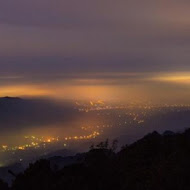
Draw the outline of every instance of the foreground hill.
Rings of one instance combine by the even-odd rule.
[[[38,189],[45,190],[62,190],[60,189],[69,190],[108,190],[112,189],[125,190],[164,190],[162,189],[171,190],[183,190],[190,189],[190,130],[186,130],[185,132],[180,134],[178,133],[175,134],[169,131],[166,132],[162,135],[156,132],[150,133],[138,141],[128,146],[123,147],[122,150],[117,153],[114,152],[116,146],[116,142],[109,146],[107,141],[100,144],[94,147],[92,146],[90,151],[81,155],[79,160],[62,168],[56,167],[56,161],[52,167],[49,160],[40,160],[35,163],[30,165],[28,169],[16,176],[10,189],[15,190],[34,190]],[[4,190],[8,189],[7,185],[0,180],[0,189]]]

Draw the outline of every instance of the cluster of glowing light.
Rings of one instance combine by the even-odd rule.
[[[78,110],[81,112],[99,111],[106,110],[121,109],[123,109],[128,108],[124,105],[113,105],[105,104],[103,101],[99,100],[97,101],[91,101],[88,103],[82,103],[76,102],[77,107],[78,105]]]
[[[29,136],[25,136],[25,140],[26,139],[30,141],[34,141],[35,140],[37,142],[43,142],[45,143],[50,142],[48,143],[52,142],[59,141],[59,137],[55,137],[57,138],[53,137],[48,138],[42,137]],[[36,144],[33,142],[31,142],[31,144]]]
[[[8,147],[7,145],[2,145],[2,147],[5,151]]]
[[[12,146],[14,147],[10,146],[10,147],[7,145],[2,145],[0,150],[4,152],[7,151],[25,150],[29,148],[39,148],[43,145],[44,147],[46,144],[47,143],[51,143],[58,142],[59,140],[59,139],[57,136],[56,138],[54,137],[47,138],[41,137],[30,136],[26,136],[24,137],[27,142],[26,144],[17,146]]]
[[[4,152],[7,151],[14,151],[18,150],[22,151],[31,148],[35,148],[35,149],[43,147],[44,149],[46,146],[46,145],[58,142],[60,141],[59,138],[57,137],[42,137],[30,136],[26,136],[24,137],[27,142],[26,144],[17,146],[13,146],[3,145],[1,146],[0,151]],[[87,135],[83,135],[77,136],[78,135],[66,137],[65,138],[61,140],[63,142],[63,146],[66,147],[68,145],[63,141],[73,140],[71,141],[80,140],[86,140],[95,138],[100,135],[100,133],[96,131],[91,132],[93,133]]]
[[[138,120],[138,124],[144,123],[145,121],[144,120],[140,120],[139,122]]]
[[[96,131],[92,132],[94,133],[88,135],[84,135],[82,136],[83,135],[79,136],[71,136],[63,138],[67,141],[70,140],[82,140],[95,138],[100,135],[100,133]]]

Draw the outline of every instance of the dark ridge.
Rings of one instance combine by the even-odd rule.
[[[45,190],[114,190],[163,190],[186,190],[190,189],[190,137],[190,129],[188,129],[182,133],[173,133],[169,131],[161,135],[156,131],[147,135],[133,144],[124,146],[117,154],[115,151],[116,144],[109,145],[108,141],[102,142],[96,146],[92,146],[89,152],[77,155],[73,157],[55,157],[48,159],[43,159],[39,160],[35,163],[30,165],[24,172],[17,174],[10,188],[8,188],[6,183],[0,181],[1,190],[36,190],[40,189]],[[14,174],[14,170],[9,172]]]

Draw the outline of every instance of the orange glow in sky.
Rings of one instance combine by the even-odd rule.
[[[138,77],[130,78],[125,77],[119,78],[114,78],[112,84],[106,82],[111,79],[96,79],[95,81],[91,79],[79,80],[73,80],[65,82],[61,80],[47,83],[26,84],[18,84],[20,83],[14,85],[2,86],[0,92],[0,96],[15,96],[20,97],[20,96],[43,97],[47,97],[55,99],[59,99],[88,100],[108,100],[115,101],[113,100],[128,101],[135,100],[142,99],[140,100],[158,99],[161,97],[164,99],[172,100],[176,101],[176,98],[181,98],[182,101],[185,98],[189,97],[190,91],[188,87],[190,83],[190,73],[180,72],[182,73],[147,73],[140,75],[134,75]],[[182,91],[178,90],[177,85],[187,89]]]
[[[167,74],[164,74],[159,76],[153,77],[153,80],[157,81],[170,83],[183,84],[190,84],[190,73],[171,73]]]
[[[26,85],[18,85],[14,86],[6,86],[1,87],[0,94],[0,96],[44,96],[48,94],[48,90],[47,89],[43,89],[38,86]]]

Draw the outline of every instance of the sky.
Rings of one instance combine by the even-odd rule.
[[[189,102],[190,90],[190,1],[186,0],[90,0],[18,0],[14,1],[6,0],[0,0],[0,96],[45,96],[58,99],[96,99],[130,101],[136,99],[157,102],[176,102],[180,103]]]

